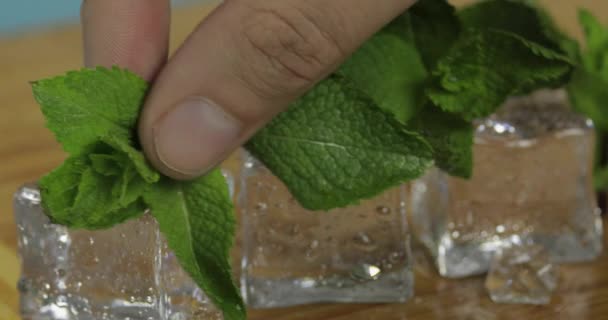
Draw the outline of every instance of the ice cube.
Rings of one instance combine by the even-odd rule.
[[[555,265],[550,262],[549,256],[542,246],[534,244],[513,244],[502,249],[496,252],[492,260],[490,270],[487,276],[485,284],[487,290],[492,300],[498,303],[535,304],[541,305],[550,303],[551,297],[557,286],[558,273]]]
[[[467,180],[450,176],[435,169],[412,184],[412,211],[415,231],[434,257],[439,271],[443,276],[456,278],[487,272],[492,254],[516,237],[544,245],[554,262],[573,262],[593,260],[602,250],[602,222],[598,211],[592,172],[596,140],[592,123],[587,119],[569,110],[562,91],[542,91],[529,96],[510,99],[496,114],[478,121],[475,135],[473,177]]]
[[[24,319],[33,320],[114,320],[131,319],[164,320],[190,319],[221,320],[222,316],[179,265],[174,255],[168,248],[155,220],[149,214],[143,214],[141,218],[125,222],[110,229],[97,231],[71,230],[51,223],[40,207],[40,195],[36,185],[25,185],[15,196],[14,205],[19,238],[19,250],[22,261],[22,275],[18,286],[21,296],[21,311]]]
[[[246,157],[240,179],[242,188],[239,197],[239,204],[243,212],[241,223],[243,224],[243,272],[241,276],[242,291],[249,305],[256,308],[278,307],[323,302],[369,303],[374,302],[400,302],[409,298],[413,291],[412,261],[409,246],[409,236],[403,208],[404,188],[400,187],[388,191],[372,199],[362,201],[359,205],[322,212],[313,212],[302,208],[292,196],[284,184],[259,162],[252,157]]]

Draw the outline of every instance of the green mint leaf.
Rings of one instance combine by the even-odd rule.
[[[101,138],[100,140],[107,145],[111,147],[111,149],[123,155],[122,164],[126,164],[133,165],[133,167],[137,172],[146,182],[151,183],[157,182],[160,177],[159,173],[154,170],[147,162],[142,152],[132,147],[132,142],[116,135],[112,134]]]
[[[143,190],[131,190],[118,200],[113,191],[116,181],[115,177],[101,175],[93,169],[87,156],[74,156],[67,159],[64,164],[41,179],[39,183],[41,189],[42,203],[45,210],[53,222],[73,228],[100,229],[107,228],[139,215],[145,210],[138,198]]]
[[[600,190],[604,191],[608,190],[608,167],[604,167],[602,168],[596,168],[594,174],[594,186],[596,190]]]
[[[608,27],[602,25],[588,10],[579,10],[579,20],[584,32],[586,40],[586,49],[581,58],[582,59],[583,67],[589,72],[593,72],[599,74],[608,82]]]
[[[429,103],[417,116],[410,121],[409,127],[420,134],[429,142],[433,149],[434,153],[435,165],[450,175],[469,179],[472,175],[473,161],[473,150],[474,132],[472,124],[451,113],[445,112]]]
[[[595,73],[579,68],[573,75],[572,80],[567,87],[569,95],[574,110],[583,114],[593,120],[596,127],[601,130],[608,131],[608,107],[606,104],[608,100],[608,79],[604,79],[600,74]]]
[[[517,35],[503,31],[471,29],[463,34],[458,41],[438,63],[438,67],[433,73],[435,85],[428,88],[427,94],[433,103],[445,111],[458,114],[467,120],[488,116],[509,96],[523,94],[538,88],[564,85],[568,80],[572,70],[572,63],[567,56],[529,41]]]
[[[586,50],[581,55],[582,65],[574,72],[573,77],[567,88],[574,110],[583,114],[592,119],[596,127],[602,131],[608,131],[608,107],[606,104],[608,97],[607,87],[608,89],[608,26],[604,26],[589,12],[582,9],[579,13],[580,22],[583,27],[586,38]]]
[[[422,175],[432,163],[432,150],[425,140],[415,133],[404,130],[402,125],[389,114],[376,107],[374,102],[343,77],[332,76],[322,82],[259,132],[247,145],[248,150],[282,180],[301,205],[311,210],[324,210],[351,205],[361,199],[374,196],[390,187]]]
[[[416,44],[421,55],[428,70],[433,70],[437,62],[447,51],[457,39],[461,30],[461,25],[454,8],[445,0],[425,0],[423,1],[418,1],[413,7],[408,10],[410,16],[412,29]]]
[[[518,35],[530,41],[552,50],[563,53],[562,49],[556,41],[550,34],[554,36],[557,32],[555,28],[547,17],[543,15],[541,10],[523,2],[508,0],[491,0],[489,1],[480,1],[459,11],[458,14],[462,22],[464,28],[468,29],[472,28],[482,30],[492,29],[504,31]]]
[[[98,142],[100,137],[112,135],[124,141],[132,141],[137,117],[148,87],[145,81],[134,74],[122,69],[117,68],[107,69],[102,67],[95,69],[85,69],[68,73],[67,75],[39,81],[32,83],[35,98],[41,106],[49,129],[55,133],[57,139],[66,151],[72,155],[79,154],[89,146]]]
[[[169,246],[177,256],[182,266],[205,292],[218,308],[223,311],[225,320],[238,320],[246,318],[246,309],[236,287],[233,282],[229,259],[229,251],[232,245],[235,223],[231,201],[225,180],[218,169],[206,176],[191,182],[181,182],[162,179],[160,183],[151,186],[144,196],[145,201],[159,224],[161,230],[165,236]]]
[[[411,36],[411,29],[407,15],[402,15],[372,37],[343,64],[338,72],[353,82],[353,84],[374,100],[379,107],[394,114],[397,119],[403,123],[407,122],[421,105],[424,97],[423,88],[426,84],[428,75],[415,44]]]

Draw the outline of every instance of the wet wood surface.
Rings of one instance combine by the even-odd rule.
[[[16,234],[12,212],[12,194],[23,182],[35,180],[61,163],[65,155],[44,126],[43,119],[32,97],[28,81],[55,75],[81,66],[81,36],[78,26],[68,26],[63,28],[22,35],[0,40],[0,320],[18,319],[18,297],[16,287],[20,266],[16,251]],[[491,302],[483,289],[483,278],[475,278],[459,281],[440,279],[429,265],[422,264],[417,267],[416,281],[416,296],[406,303],[395,305],[319,305],[250,312],[250,320],[403,320],[434,319],[608,319],[608,257],[604,255],[594,263],[566,266],[560,268],[561,281],[551,306],[498,305]],[[608,19],[608,0],[544,0],[550,10],[569,33],[578,37],[582,34],[577,27],[575,7],[580,6],[588,7],[603,18]],[[172,48],[176,47],[209,10],[209,6],[202,5],[174,11],[172,37]],[[457,4],[471,2],[467,0],[459,0]]]

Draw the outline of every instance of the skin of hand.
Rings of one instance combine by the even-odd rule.
[[[170,16],[170,0],[84,0],[81,10],[84,42],[85,65],[89,67],[118,65],[130,69],[153,83],[141,115],[138,127],[140,142],[149,161],[162,173],[173,178],[187,180],[203,175],[222,161],[292,102],[333,71],[368,38],[413,4],[414,0],[228,0],[219,5],[192,33],[172,57],[168,60],[168,47]]]

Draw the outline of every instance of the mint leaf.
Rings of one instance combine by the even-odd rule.
[[[469,29],[487,30],[491,29],[503,31],[518,35],[529,41],[557,52],[564,53],[555,38],[559,34],[556,28],[548,17],[543,14],[541,10],[525,3],[520,1],[504,0],[491,0],[489,1],[480,1],[459,11],[458,14],[462,22],[464,28]]]
[[[150,208],[168,242],[169,246],[177,256],[182,266],[223,312],[225,320],[245,319],[245,307],[232,280],[232,275],[229,262],[229,251],[232,245],[235,228],[233,209],[225,180],[218,169],[205,176],[192,182],[181,182],[164,179],[159,183],[152,186],[144,196],[145,202]]]
[[[147,89],[147,83],[128,71],[117,68],[107,69],[101,67],[96,69],[85,69],[68,73],[67,75],[39,81],[33,83],[33,91],[36,99],[40,104],[47,121],[47,125],[55,134],[57,139],[71,156],[61,167],[42,179],[40,185],[44,204],[48,215],[56,222],[75,228],[85,228],[92,229],[107,228],[141,214],[144,209],[140,199],[146,184],[158,181],[160,175],[149,166],[141,152],[133,147],[133,133],[139,110]]]
[[[603,131],[608,131],[608,106],[605,105],[608,101],[608,79],[605,80],[600,74],[592,72],[579,68],[573,75],[572,81],[567,85],[570,100],[572,101],[573,109],[585,115],[593,120],[596,127]]]
[[[100,137],[112,135],[132,145],[133,133],[139,112],[148,87],[145,81],[132,73],[116,67],[109,69],[99,67],[95,69],[86,69],[70,72],[66,75],[46,80],[37,81],[32,84],[35,98],[40,105],[47,122],[49,129],[55,133],[57,139],[69,154],[79,154],[87,147],[98,142]]]
[[[597,73],[603,77],[605,81],[608,81],[608,27],[604,26],[587,10],[579,10],[579,20],[584,32],[586,40],[586,48],[585,52],[581,57],[583,66],[587,71]]]
[[[458,35],[459,29],[459,22],[452,7],[443,0],[420,1],[406,14],[396,19],[367,42],[342,66],[339,72],[353,82],[355,86],[374,100],[379,107],[394,114],[399,121],[406,124],[407,129],[424,137],[432,147],[436,166],[453,175],[470,178],[472,168],[472,126],[458,117],[447,113],[426,102],[423,89],[427,84],[429,76],[421,59],[419,50],[425,54],[429,65],[434,64],[436,59],[447,50]]]
[[[130,141],[126,140],[119,136],[112,134],[100,138],[100,140],[111,148],[115,152],[119,153],[124,156],[120,163],[132,165],[135,170],[146,182],[151,183],[157,182],[159,179],[159,173],[154,170],[147,162],[142,152],[131,146]]]
[[[594,174],[594,186],[596,190],[608,190],[608,167],[604,167],[602,168],[596,168]]]
[[[428,70],[432,70],[435,66],[438,60],[442,57],[458,38],[461,30],[461,25],[454,8],[445,0],[426,0],[418,2],[408,10],[410,17],[415,42]]]
[[[107,228],[142,214],[144,209],[138,198],[140,194],[136,194],[124,197],[125,201],[117,201],[113,192],[114,178],[97,173],[92,169],[86,156],[68,158],[63,165],[41,179],[39,183],[41,190],[43,208],[53,222],[73,228],[100,229]]]
[[[438,63],[438,67],[433,73],[435,85],[427,89],[427,94],[433,103],[445,111],[457,114],[468,120],[490,115],[509,96],[527,93],[537,88],[564,85],[569,78],[572,68],[572,63],[568,57],[559,53],[529,41],[517,35],[501,31],[471,29],[463,34],[458,41]]]
[[[313,210],[323,210],[350,205],[363,198],[371,197],[394,185],[419,176],[432,164],[432,152],[430,146],[417,134],[407,131],[389,114],[379,109],[374,103],[344,77],[332,76],[322,82],[264,128],[247,144],[247,148],[286,184],[288,188],[304,207]]]
[[[431,104],[427,104],[423,110],[416,117],[410,121],[409,126],[416,132],[420,133],[432,146],[434,153],[435,165],[450,175],[469,179],[472,175],[473,161],[473,148],[474,134],[473,125],[457,116],[443,111]]]
[[[593,15],[587,11],[583,10],[579,14],[580,22],[585,32],[587,43],[585,52],[581,56],[582,64],[575,72],[571,81],[568,86],[569,97],[575,110],[587,116],[593,120],[596,127],[602,131],[608,131],[608,121],[606,101],[608,101],[608,93],[606,89],[608,86],[608,27],[601,25]]]
[[[354,85],[374,100],[379,107],[395,115],[398,120],[403,123],[407,122],[422,104],[423,94],[423,88],[426,84],[428,75],[411,35],[411,30],[408,15],[402,15],[373,36],[342,65],[338,72],[353,82]]]
[[[127,154],[113,149],[107,144],[100,143],[91,147],[84,154],[70,157],[60,167],[41,179],[39,183],[46,213],[56,223],[62,224],[72,228],[98,229],[107,228],[143,213],[144,209],[139,199],[142,194],[147,183],[137,172],[135,163],[131,161]]]

